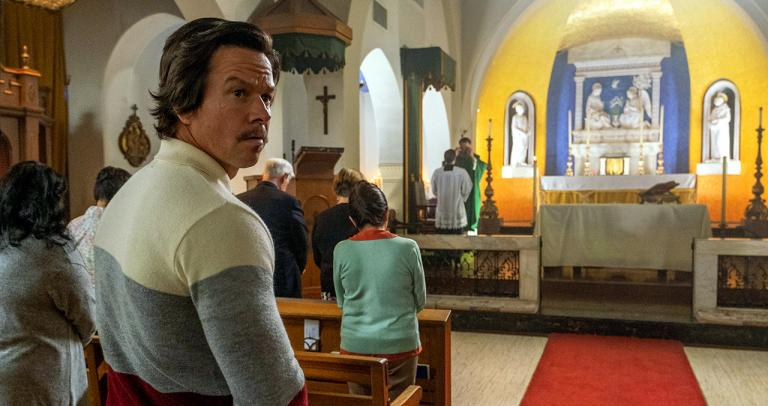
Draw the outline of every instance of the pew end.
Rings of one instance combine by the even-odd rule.
[[[102,406],[106,405],[107,382],[107,374],[109,367],[104,358],[100,343],[98,336],[94,336],[89,344],[84,348],[84,352],[86,364],[86,370],[88,385],[86,393],[89,405],[96,406]]]
[[[297,351],[296,357],[304,372],[311,405],[329,406],[364,405],[381,406],[385,405],[410,406],[415,406],[420,403],[422,395],[422,388],[412,384],[396,398],[388,402],[387,371],[387,360],[382,358]],[[371,396],[353,395],[348,393],[347,381],[371,386]]]

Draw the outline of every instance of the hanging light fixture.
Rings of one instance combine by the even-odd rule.
[[[50,10],[56,11],[75,3],[76,0],[14,0],[17,2],[32,6],[41,7]]]

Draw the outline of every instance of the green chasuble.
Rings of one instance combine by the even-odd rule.
[[[470,155],[460,154],[456,158],[455,165],[465,169],[468,173],[473,181],[473,187],[470,196],[465,203],[465,208],[467,216],[468,225],[468,229],[473,231],[477,229],[481,204],[480,182],[486,169],[486,163],[481,160],[479,156],[475,154],[474,159]]]

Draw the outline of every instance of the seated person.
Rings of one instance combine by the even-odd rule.
[[[337,304],[342,309],[341,340],[340,347],[342,353],[380,357],[389,359],[388,377],[390,398],[394,399],[404,390],[415,382],[418,355],[421,351],[417,317],[417,313],[422,310],[426,299],[425,277],[418,245],[412,240],[400,237],[387,231],[388,209],[386,197],[378,187],[362,180],[354,187],[350,196],[350,212],[352,220],[360,231],[350,239],[340,242],[334,250],[333,273]],[[354,394],[370,394],[370,388],[350,382],[350,392]]]

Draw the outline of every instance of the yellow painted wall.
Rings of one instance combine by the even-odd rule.
[[[723,78],[731,80],[741,92],[741,152],[742,174],[727,177],[727,221],[740,221],[752,195],[751,188],[754,183],[755,160],[757,152],[755,128],[758,124],[758,106],[768,103],[768,57],[759,33],[747,15],[731,0],[671,0],[678,20],[688,58],[691,83],[691,107],[690,172],[695,172],[696,163],[701,159],[701,142],[703,98],[708,87],[717,80]],[[709,205],[711,220],[720,221],[721,185],[721,176],[698,176],[698,202]]]
[[[742,174],[728,177],[727,221],[740,221],[750,198],[757,150],[756,146],[757,108],[762,103],[768,104],[768,57],[759,33],[745,14],[732,0],[670,0],[678,20],[688,59],[691,84],[690,129],[690,171],[694,174],[701,155],[701,142],[703,97],[708,87],[716,80],[726,78],[735,83],[741,94],[741,150]],[[566,21],[577,0],[537,1],[519,18],[498,50],[486,73],[479,95],[476,133],[478,146],[488,131],[488,117],[493,119],[492,133],[495,140],[492,155],[495,197],[504,221],[530,221],[532,217],[532,181],[528,179],[501,179],[501,165],[503,158],[504,115],[507,100],[514,91],[524,90],[533,96],[536,109],[536,154],[540,171],[546,164],[546,109],[550,75]],[[698,202],[709,205],[711,220],[720,221],[720,176],[698,176]]]

